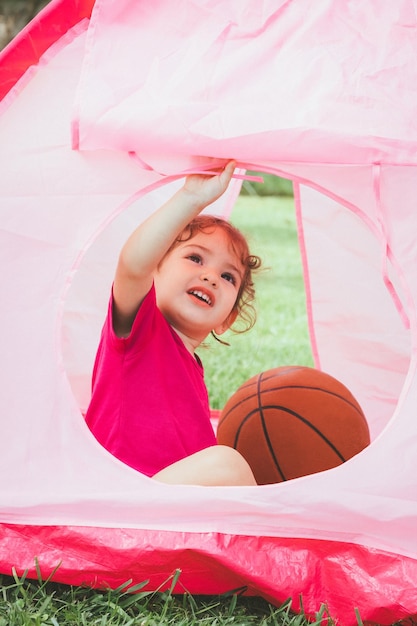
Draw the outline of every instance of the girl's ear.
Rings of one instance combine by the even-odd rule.
[[[234,309],[229,315],[224,322],[217,327],[212,330],[216,333],[214,334],[220,335],[227,331],[233,324],[235,321],[238,315],[238,311]]]

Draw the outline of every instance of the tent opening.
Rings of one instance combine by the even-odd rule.
[[[263,267],[256,277],[256,325],[248,332],[239,335],[230,331],[224,337],[231,347],[221,345],[210,338],[197,350],[204,364],[211,408],[216,411],[221,410],[229,398],[246,380],[263,371],[284,365],[314,366],[332,375],[348,387],[361,405],[369,422],[373,439],[385,428],[394,413],[409,366],[409,333],[405,329],[391,294],[384,283],[382,272],[383,244],[361,216],[333,195],[326,195],[325,190],[294,182],[295,197],[291,180],[261,172],[265,183],[244,182],[229,218],[248,238],[251,250],[262,258]],[[77,405],[84,414],[90,400],[91,374],[119,252],[125,240],[140,221],[164,202],[181,182],[177,181],[160,186],[123,208],[115,209],[114,218],[104,220],[96,235],[91,233],[91,243],[86,242],[66,297],[62,329],[63,361]],[[386,263],[387,274],[402,302],[404,298],[395,268],[389,259]],[[302,237],[296,229],[302,215]],[[394,372],[388,372],[387,363]]]

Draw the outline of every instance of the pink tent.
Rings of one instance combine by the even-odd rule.
[[[35,570],[35,557],[45,577],[60,563],[54,579],[75,584],[110,585],[147,580],[154,590],[180,567],[180,583],[192,593],[217,593],[241,586],[278,604],[291,596],[296,609],[301,595],[306,612],[315,612],[323,601],[340,624],[356,624],[355,607],[364,620],[387,624],[417,611],[417,381],[416,377],[417,223],[417,34],[415,1],[277,0],[117,0],[54,0],[2,54],[0,65],[1,193],[0,216],[1,292],[1,406],[0,572]],[[371,427],[372,443],[361,454],[333,470],[275,485],[247,488],[166,487],[131,470],[102,449],[86,427],[82,414],[88,402],[91,368],[119,247],[133,225],[160,204],[187,170],[211,168],[217,159],[236,158],[240,167],[278,174],[294,181],[313,352],[316,365],[347,384],[362,405]],[[228,212],[240,188],[237,181],[219,211]]]

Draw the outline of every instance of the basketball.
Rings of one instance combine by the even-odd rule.
[[[313,368],[297,366],[283,366],[263,372],[249,379],[228,400],[220,415],[217,432],[217,443],[230,446],[238,450],[250,465],[258,484],[277,483],[330,469],[344,463],[370,444],[369,428],[361,407],[350,391],[340,382],[330,375]]]

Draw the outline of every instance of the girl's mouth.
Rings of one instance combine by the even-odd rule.
[[[207,303],[210,307],[212,304],[212,300],[208,294],[200,290],[193,289],[188,292],[188,293],[196,298],[201,301]]]

